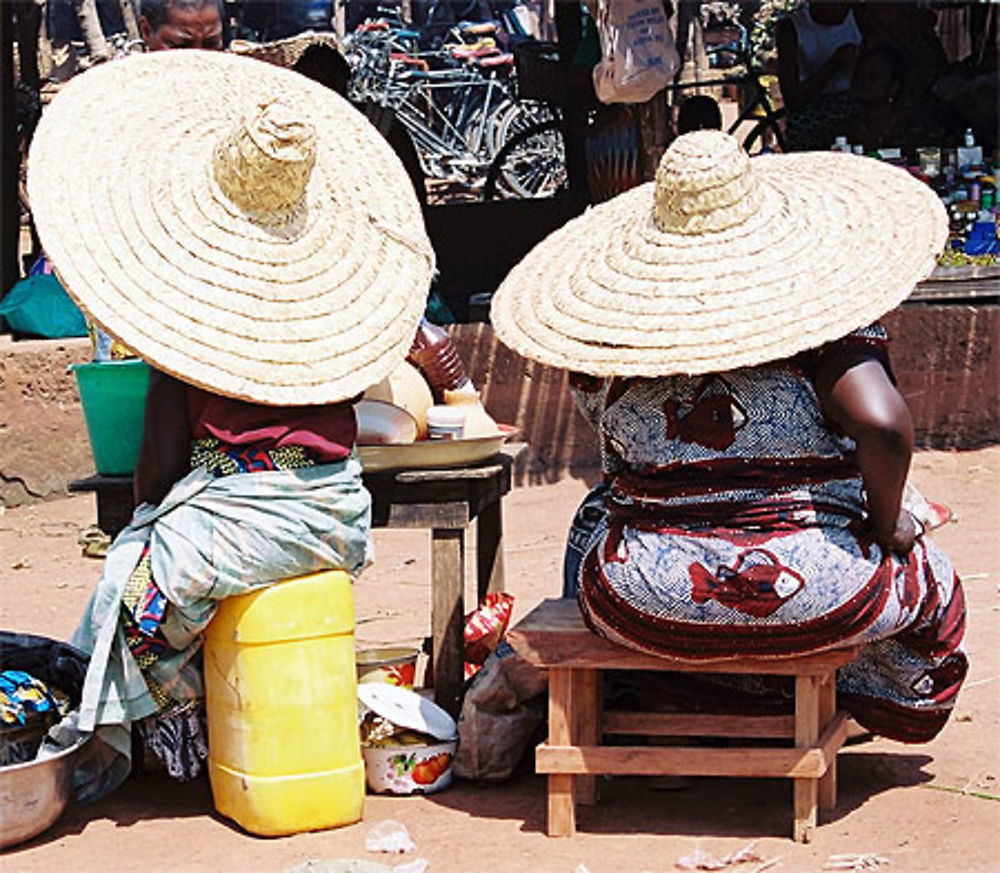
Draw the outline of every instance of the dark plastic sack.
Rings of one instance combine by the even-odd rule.
[[[30,674],[47,685],[57,688],[69,697],[73,709],[79,704],[89,659],[85,654],[70,644],[31,634],[0,631],[0,670],[19,670]]]
[[[64,290],[54,275],[48,274],[31,275],[17,283],[0,303],[0,313],[13,331],[35,337],[48,338],[82,337],[87,335],[87,327],[84,315]]]

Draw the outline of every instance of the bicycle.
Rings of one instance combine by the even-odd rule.
[[[747,89],[750,97],[726,131],[737,137],[742,126],[749,122],[752,126],[740,141],[747,153],[774,147],[785,151],[783,126],[784,109],[773,105],[763,80],[764,73],[753,64],[747,30],[734,22],[739,34],[737,39],[708,49],[709,56],[718,55],[722,61],[721,68],[738,69],[742,66],[743,72],[729,73],[703,80],[670,84],[665,90],[673,94],[730,84]],[[558,117],[530,125],[508,137],[488,170],[482,196],[488,200],[503,192],[509,175],[516,172],[526,176],[525,167],[546,174],[549,181],[542,196],[558,193],[567,183],[565,167],[565,146],[563,126]],[[536,42],[515,47],[519,80],[532,96],[558,107],[572,100],[585,107],[593,122],[593,111],[598,105],[591,86],[590,71],[583,67],[572,67],[560,62],[556,44]],[[528,184],[514,186],[520,196],[532,196],[523,190],[532,188],[529,179]],[[561,172],[554,170],[561,164]]]
[[[423,172],[429,177],[460,182],[474,191],[479,189],[496,154],[511,137],[526,128],[552,117],[552,112],[542,104],[516,100],[512,80],[513,57],[496,49],[496,27],[488,25],[455,26],[449,31],[448,40],[439,48],[422,52],[414,43],[417,34],[398,22],[380,19],[363,23],[347,41],[347,57],[352,66],[351,98],[359,102],[373,103],[391,110],[413,140]],[[522,192],[534,189],[536,183],[526,179],[519,185],[513,171],[506,175],[513,183],[504,187],[504,196],[525,196]],[[524,163],[523,171],[532,169]]]
[[[758,143],[762,149],[776,146],[778,151],[786,151],[786,144],[782,122],[785,116],[785,108],[773,106],[768,88],[763,80],[767,74],[753,62],[748,30],[739,22],[729,22],[730,26],[738,30],[738,37],[726,43],[705,47],[709,60],[718,62],[718,69],[743,69],[741,73],[722,75],[707,79],[673,83],[665,89],[672,94],[712,87],[733,86],[748,90],[750,98],[726,130],[735,137],[742,126],[748,122],[753,125],[740,141],[744,150],[753,155]]]

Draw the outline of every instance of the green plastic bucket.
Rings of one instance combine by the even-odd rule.
[[[149,367],[143,360],[96,362],[70,365],[76,378],[92,452],[97,473],[107,475],[127,475],[133,472],[137,461],[142,435],[146,395],[149,377]]]

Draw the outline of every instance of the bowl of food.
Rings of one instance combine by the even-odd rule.
[[[369,649],[361,649],[356,652],[356,661],[357,679],[359,683],[380,682],[409,689],[413,688],[419,649],[407,647],[380,647]]]
[[[431,742],[409,735],[410,743],[393,738],[384,745],[364,746],[362,751],[368,788],[374,793],[407,795],[421,793],[432,793],[448,787],[452,783],[453,762],[458,740]]]
[[[447,712],[417,692],[388,684],[373,683],[358,685],[358,697],[363,709],[360,732],[367,787],[374,793],[406,795],[434,793],[447,787],[452,783],[453,762],[458,740],[456,722]]]

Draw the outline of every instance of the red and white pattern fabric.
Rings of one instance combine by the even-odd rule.
[[[949,559],[924,536],[906,558],[887,553],[865,533],[863,487],[850,440],[834,431],[824,419],[810,376],[826,349],[770,365],[709,376],[644,379],[574,379],[575,398],[600,435],[605,482],[577,513],[568,548],[566,592],[577,591],[586,620],[596,632],[633,649],[690,660],[797,655],[850,644],[865,644],[859,659],[841,671],[837,689],[855,718],[873,731],[905,741],[925,741],[945,723],[968,666],[961,648],[965,600]],[[846,342],[868,346],[873,356],[884,359],[885,334],[877,326],[851,336]]]

